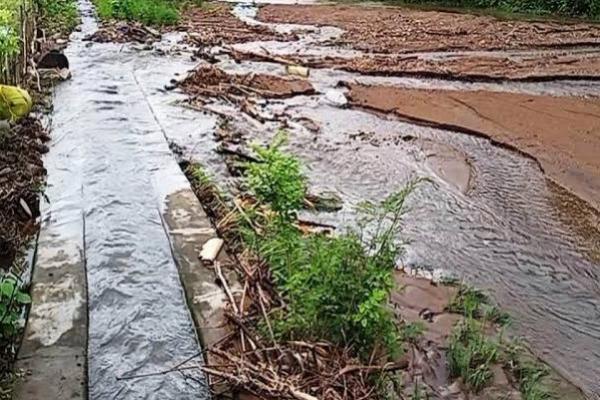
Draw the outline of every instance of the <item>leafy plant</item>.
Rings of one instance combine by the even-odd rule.
[[[286,136],[284,132],[279,132],[269,147],[254,145],[253,149],[259,162],[250,162],[246,164],[246,184],[259,202],[269,204],[273,211],[277,212],[279,216],[289,219],[294,217],[303,204],[306,192],[306,179],[301,170],[301,165],[298,159],[281,151],[281,147],[286,141]]]
[[[394,286],[393,273],[395,262],[403,249],[398,241],[405,201],[416,185],[412,183],[403,190],[390,196],[379,203],[364,203],[358,208],[362,214],[358,228],[334,237],[318,234],[304,235],[294,224],[294,218],[303,201],[306,190],[306,180],[301,171],[301,164],[294,156],[283,153],[280,148],[286,138],[280,133],[272,145],[266,148],[254,147],[260,162],[247,165],[245,183],[260,204],[268,204],[271,212],[255,213],[253,226],[244,228],[244,239],[247,245],[255,250],[269,265],[275,282],[284,298],[287,307],[274,324],[276,334],[282,337],[327,340],[340,345],[351,346],[366,358],[375,348],[396,354],[400,349],[400,333],[388,306],[390,293]]]
[[[11,275],[5,275],[0,278],[0,339],[6,340],[14,336],[18,329],[21,310],[23,306],[31,302],[31,297],[20,288],[18,279]]]

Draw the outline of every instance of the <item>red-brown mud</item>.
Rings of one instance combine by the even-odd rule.
[[[600,44],[600,26],[582,23],[572,24],[563,24],[552,22],[504,21],[488,16],[432,11],[423,11],[394,7],[343,5],[268,5],[260,9],[259,17],[262,21],[280,23],[291,23],[334,26],[344,29],[345,33],[335,44],[341,45],[368,52],[387,53],[422,52],[442,51],[530,49],[557,48]]]
[[[231,6],[226,4],[212,4],[211,6],[203,7],[191,7],[185,10],[182,15],[182,20],[176,29],[180,31],[184,31],[188,33],[188,40],[192,43],[201,46],[210,46],[257,41],[276,40],[285,41],[296,40],[298,36],[291,34],[279,34],[266,27],[246,24],[240,20],[231,13]]]
[[[594,99],[542,96],[499,92],[468,91],[424,90],[349,84],[349,100],[352,105],[382,112],[391,112],[403,119],[416,123],[440,127],[488,137],[495,142],[518,150],[536,159],[550,178],[588,202],[596,208],[600,208],[600,100]]]

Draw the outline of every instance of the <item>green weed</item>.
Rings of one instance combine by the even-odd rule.
[[[293,219],[303,204],[306,192],[306,179],[301,170],[301,165],[298,159],[281,151],[281,147],[286,141],[286,133],[280,132],[276,136],[272,144],[266,148],[256,145],[252,147],[259,161],[258,163],[252,162],[246,164],[245,182],[259,202],[269,204],[274,211],[284,218]]]
[[[448,307],[448,311],[455,313],[461,314],[467,318],[482,319],[489,322],[495,323],[502,326],[507,325],[510,321],[510,316],[491,303],[490,299],[481,291],[460,283],[457,294],[452,298]]]
[[[448,355],[450,372],[453,378],[461,377],[464,381],[474,392],[478,392],[486,386],[493,376],[491,369],[491,365],[497,361],[499,353],[499,344],[488,337],[484,330],[484,326],[481,322],[472,318],[468,318],[456,326],[449,340]]]
[[[31,297],[20,288],[18,279],[11,274],[0,276],[0,340],[9,340],[15,335],[19,327],[20,314],[23,306],[31,302]]]
[[[273,278],[285,300],[287,308],[273,325],[278,337],[327,340],[343,346],[353,346],[360,355],[367,356],[376,348],[393,353],[399,353],[400,335],[395,320],[388,307],[390,293],[394,286],[393,273],[395,262],[402,249],[396,238],[400,232],[405,200],[414,188],[414,184],[378,203],[365,203],[359,208],[362,214],[358,231],[351,230],[334,237],[319,234],[305,235],[293,225],[295,215],[303,203],[306,185],[300,162],[293,156],[282,152],[281,146],[285,139],[281,133],[272,145],[266,148],[254,148],[260,162],[247,165],[245,183],[259,203],[269,205],[270,213],[255,213],[253,226],[242,229],[245,243],[265,260],[270,267]]]
[[[545,385],[544,380],[549,374],[549,369],[545,366],[534,360],[530,359],[526,359],[521,355],[527,352],[519,343],[512,343],[507,345],[505,350],[506,362],[506,366],[512,373],[519,385],[519,389],[522,395],[523,400],[550,400],[555,398]]]

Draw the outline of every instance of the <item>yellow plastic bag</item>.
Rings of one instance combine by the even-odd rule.
[[[26,90],[14,86],[0,85],[0,120],[5,120],[16,121],[27,116],[31,110],[32,106],[32,100],[29,94]]]

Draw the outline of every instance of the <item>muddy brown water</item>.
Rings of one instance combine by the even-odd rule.
[[[547,181],[535,162],[478,137],[410,125],[391,117],[340,107],[339,79],[399,86],[497,90],[558,95],[598,94],[600,88],[596,82],[563,81],[539,83],[484,84],[418,79],[369,77],[329,70],[313,70],[309,80],[321,94],[265,102],[261,112],[268,117],[278,113],[288,122],[290,135],[289,149],[305,161],[312,191],[337,191],[344,201],[344,208],[336,214],[309,214],[307,218],[352,227],[356,217],[354,206],[364,200],[379,200],[415,177],[430,177],[434,183],[421,185],[411,198],[405,225],[406,253],[401,260],[404,265],[451,273],[489,291],[515,318],[514,331],[527,339],[533,350],[592,397],[600,399],[600,297],[597,214]],[[175,105],[184,95],[162,89],[174,77],[182,78],[195,64],[189,61],[189,53],[141,51],[134,45],[90,44],[80,39],[97,28],[88,2],[82,1],[83,31],[75,35],[67,51],[74,78],[58,87],[53,124],[54,142],[48,157],[50,207],[46,223],[60,230],[63,223],[65,242],[73,235],[84,235],[90,300],[89,357],[90,399],[174,398],[181,399],[205,398],[205,383],[194,376],[179,374],[121,381],[118,376],[159,372],[196,353],[199,348],[161,219],[165,196],[186,185],[168,145],[170,140],[183,148],[184,156],[205,164],[224,187],[233,183],[216,151],[214,134],[218,120],[216,114],[202,113]],[[323,47],[321,42],[342,33],[338,28],[277,26],[282,31],[301,28],[306,31],[296,43],[263,42],[240,45],[252,49],[268,48],[271,52],[338,53],[349,57],[348,50]],[[244,115],[236,107],[216,101],[208,107],[230,115],[232,128],[242,130],[246,140],[267,143],[279,127],[279,121],[261,124]],[[281,75],[286,73],[282,65],[253,62],[235,63],[225,55],[217,65],[230,72],[263,72]],[[243,4],[234,9],[238,17],[255,24],[256,6]],[[75,218],[85,218],[85,232],[71,232],[65,222]],[[168,36],[158,47],[169,49],[178,38]],[[305,127],[308,119],[320,126],[318,134]],[[581,218],[575,223],[572,214]]]
[[[311,219],[344,227],[353,225],[356,215],[353,207],[363,200],[376,201],[401,188],[407,181],[416,177],[431,177],[435,184],[423,184],[412,197],[405,227],[406,253],[401,261],[406,266],[450,273],[488,291],[515,318],[513,333],[524,337],[537,354],[585,391],[592,398],[600,398],[600,387],[596,378],[600,375],[600,274],[598,213],[546,179],[536,162],[510,150],[495,146],[485,139],[403,123],[392,116],[376,115],[355,109],[347,109],[335,104],[340,92],[335,86],[340,79],[407,87],[502,91],[554,95],[593,95],[599,93],[600,85],[593,81],[555,81],[540,83],[468,83],[420,79],[369,77],[329,70],[311,70],[310,81],[322,95],[265,103],[264,116],[282,115],[289,125],[290,137],[289,149],[305,161],[312,191],[334,191],[344,199],[343,211],[333,214],[306,215]],[[265,47],[272,54],[336,55],[353,56],[355,51],[323,47],[321,43],[341,33],[335,28],[274,25],[278,31],[306,30],[296,43],[266,42],[235,45],[237,49],[257,51]],[[242,132],[248,141],[268,142],[279,126],[278,122],[262,125],[244,116],[236,108],[214,102],[213,107],[231,116],[233,128]],[[225,56],[219,67],[236,73],[259,72],[285,74],[283,66],[259,62],[233,63]],[[255,23],[256,7],[241,3],[233,11],[248,23]],[[321,130],[316,134],[302,125],[306,119],[316,123]]]

